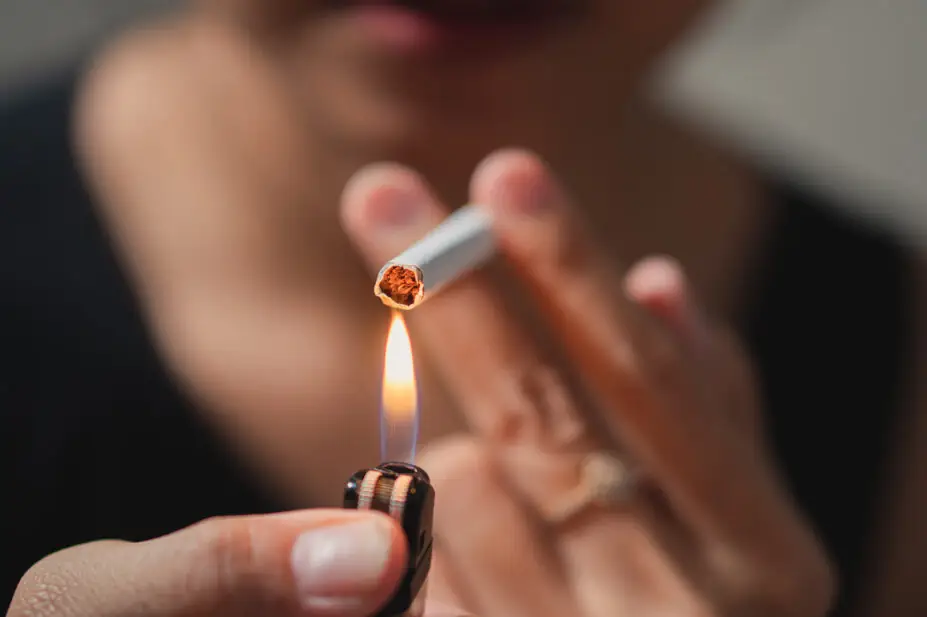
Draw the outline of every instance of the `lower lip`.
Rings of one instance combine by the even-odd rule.
[[[546,20],[540,19],[527,19],[522,22],[463,22],[437,19],[396,5],[381,4],[360,6],[351,10],[351,18],[364,34],[366,39],[375,42],[379,46],[401,54],[432,54],[440,52],[465,55],[497,51],[503,47],[513,47],[537,35],[540,28]]]

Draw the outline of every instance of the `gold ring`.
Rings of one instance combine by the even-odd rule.
[[[548,519],[555,524],[565,523],[590,507],[608,508],[627,503],[633,491],[637,475],[620,459],[608,451],[597,451],[586,457],[581,464],[580,481],[573,491],[569,492],[566,498],[548,513]]]

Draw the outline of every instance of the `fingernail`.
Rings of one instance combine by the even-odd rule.
[[[504,211],[515,216],[530,217],[544,216],[553,207],[560,196],[544,164],[534,156],[520,151],[504,151],[488,157],[475,173],[476,193],[484,196],[485,201],[502,206]]]
[[[346,524],[329,526],[309,531],[299,536],[294,544],[291,555],[292,568],[301,602],[307,609],[331,615],[353,615],[360,609],[369,605],[370,597],[379,594],[383,574],[388,565],[392,543],[392,532],[387,521],[376,518]]]
[[[500,181],[493,191],[495,203],[504,204],[505,210],[514,215],[527,218],[543,216],[551,209],[551,205],[554,200],[553,191],[547,180],[529,176],[520,176],[516,174],[510,174],[504,177],[504,181]]]
[[[379,227],[400,227],[414,223],[422,209],[422,204],[411,195],[404,191],[394,190],[390,188],[384,188],[378,194],[371,196],[368,210],[369,222],[373,225]]]

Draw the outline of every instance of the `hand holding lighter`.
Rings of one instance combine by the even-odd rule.
[[[406,573],[393,597],[375,617],[419,617],[423,611],[426,579],[430,568],[432,555],[432,533],[434,498],[435,492],[425,471],[413,465],[405,463],[383,463],[372,469],[359,470],[346,483],[343,506],[347,509],[376,510],[387,514],[399,522],[407,538],[409,559]]]

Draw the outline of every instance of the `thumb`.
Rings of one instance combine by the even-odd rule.
[[[380,513],[333,509],[319,509],[272,515],[211,519],[163,537],[140,543],[102,541],[71,547],[43,559],[27,572],[16,591],[7,616],[65,615],[69,617],[116,617],[130,614],[141,617],[293,615],[303,617],[366,617],[386,603],[407,568],[407,547],[401,530],[393,520]]]

